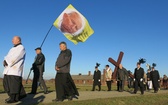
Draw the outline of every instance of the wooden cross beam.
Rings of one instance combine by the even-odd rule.
[[[111,58],[110,58],[107,60],[115,66],[115,67],[114,71],[112,75],[112,79],[116,79],[117,70],[119,66],[120,62],[121,63],[124,53],[121,51],[118,57],[118,58],[117,62]]]

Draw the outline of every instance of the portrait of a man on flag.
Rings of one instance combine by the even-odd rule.
[[[86,18],[79,12],[70,4],[60,15],[55,21],[53,25],[57,28],[64,34],[66,38],[73,42],[75,44],[77,44],[79,42],[85,42],[89,36],[93,34],[94,32],[90,26]]]

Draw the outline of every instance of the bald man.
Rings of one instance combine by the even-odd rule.
[[[25,59],[25,55],[26,55],[25,49],[21,43],[21,38],[18,36],[14,36],[12,40],[12,42],[14,46],[10,49],[8,53],[4,58],[3,64],[4,68],[4,72],[3,73],[4,77],[3,82],[4,89],[7,93],[9,97],[9,98],[4,101],[7,103],[14,103],[18,101],[22,98],[26,96],[26,94],[22,84],[23,68]]]
[[[119,67],[117,71],[117,79],[119,83],[119,87],[118,88],[119,90],[117,91],[122,92],[124,91],[124,87],[125,81],[128,76],[128,72],[127,71],[122,65],[123,64],[119,64]]]

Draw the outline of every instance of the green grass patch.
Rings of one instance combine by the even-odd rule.
[[[72,101],[57,103],[40,104],[38,105],[56,105],[54,104],[61,105],[168,105],[168,94],[154,94],[150,95],[143,95],[137,96],[121,97],[108,98],[104,99],[94,99],[90,100],[78,101]]]

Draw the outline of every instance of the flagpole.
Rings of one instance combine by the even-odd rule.
[[[42,43],[40,47],[42,47],[49,33],[53,26],[53,24],[48,31],[42,42]]]

